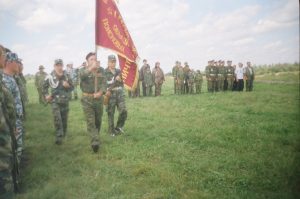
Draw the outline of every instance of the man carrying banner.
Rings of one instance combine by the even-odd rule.
[[[114,55],[110,55],[109,57],[108,55],[108,66],[105,70],[105,75],[107,82],[107,89],[106,96],[108,99],[107,105],[108,123],[108,129],[109,133],[113,136],[115,136],[121,133],[124,133],[123,129],[122,129],[124,125],[127,118],[127,111],[125,103],[125,97],[124,86],[123,84],[121,70],[117,69],[116,68],[116,58]],[[116,127],[115,128],[114,121],[114,117],[115,109],[118,108],[119,114],[119,115]]]
[[[81,68],[79,72],[80,82],[80,87],[82,91],[82,97],[81,102],[84,114],[85,114],[87,126],[87,130],[91,138],[91,147],[95,153],[98,151],[100,143],[99,140],[99,134],[101,129],[103,110],[103,95],[106,90],[106,82],[104,74],[104,69],[100,66],[100,62],[97,62],[96,53],[90,52],[86,57],[87,62],[87,66]]]

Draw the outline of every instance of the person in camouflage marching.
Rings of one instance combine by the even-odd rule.
[[[178,68],[177,77],[177,81],[176,85],[177,83],[176,89],[177,87],[177,94],[184,94],[184,72],[183,68],[181,64],[181,62],[178,62],[179,67]]]
[[[39,68],[39,73],[38,71],[35,75],[35,85],[37,89],[39,97],[39,102],[40,104],[44,104],[45,102],[42,91],[43,89],[43,84],[45,79],[47,75],[46,71],[45,73],[44,70],[44,66],[40,65]]]
[[[177,61],[176,60],[175,65],[172,69],[172,75],[174,79],[174,94],[180,94],[178,93],[177,92],[178,88],[176,87],[178,86],[177,81],[177,77],[179,66],[179,61]]]
[[[253,83],[255,76],[254,70],[252,66],[251,67],[251,62],[248,61],[247,64],[247,68],[246,66],[245,71],[246,87],[246,91],[253,91]]]
[[[0,144],[0,198],[5,198],[10,199],[14,198],[14,189],[17,189],[14,186],[14,181],[13,177],[14,175],[14,171],[13,167],[18,163],[17,155],[15,154],[16,146],[16,142],[14,134],[15,130],[16,118],[16,114],[14,104],[14,100],[12,95],[7,89],[4,84],[2,80],[2,73],[0,70]],[[0,69],[2,70],[4,66],[5,62],[5,49],[0,44]]]
[[[121,70],[116,68],[116,57],[113,55],[109,55],[108,58],[108,66],[105,70],[105,75],[107,82],[107,88],[106,97],[108,100],[106,109],[108,116],[108,132],[113,136],[119,135],[120,133],[124,133],[123,128],[125,124],[125,122],[127,118],[127,111],[125,102],[125,98],[124,87],[122,77]],[[119,115],[116,127],[114,124],[114,119],[115,109],[118,108],[119,114]]]
[[[74,98],[76,101],[78,98],[77,88],[78,82],[78,69],[74,69],[73,67],[73,63],[71,62],[67,64],[67,68],[66,71],[68,75],[69,75],[72,80],[73,84],[74,87],[72,93],[71,91],[70,94],[70,101],[72,98],[72,94],[73,92]]]
[[[155,96],[159,96],[161,95],[161,91],[162,85],[165,80],[163,71],[160,67],[160,63],[158,62],[156,62],[155,65],[155,67],[152,72],[152,76],[155,87]]]
[[[218,68],[217,72],[218,70],[218,91],[224,91],[224,83],[226,75],[226,70],[225,65],[224,67],[225,62],[220,60],[219,63]]]
[[[150,65],[147,65],[144,69],[144,83],[146,91],[146,96],[150,96],[152,95],[151,90],[152,92],[153,80],[152,75],[150,67]]]
[[[55,142],[58,146],[62,143],[63,137],[65,137],[67,133],[67,127],[69,108],[69,95],[73,88],[72,78],[67,74],[67,72],[63,70],[63,60],[57,58],[54,63],[54,70],[48,75],[44,81],[43,88],[43,94],[47,102],[51,104],[54,121],[54,124],[56,132],[56,138]],[[50,88],[50,93],[49,91]]]
[[[103,95],[106,91],[106,81],[104,69],[100,65],[94,52],[90,52],[86,57],[87,65],[81,68],[79,71],[80,87],[82,91],[82,97],[81,102],[83,111],[85,115],[87,127],[87,132],[89,133],[91,140],[90,144],[92,148],[95,153],[99,150],[100,145],[99,134],[101,129],[103,112]]]
[[[232,65],[232,61],[227,61],[226,73],[227,89],[227,90],[232,91],[233,87],[234,77],[234,67]]]
[[[200,94],[201,92],[202,85],[203,81],[203,78],[201,73],[200,70],[197,70],[195,75],[194,82],[195,82],[195,86],[196,94]]]

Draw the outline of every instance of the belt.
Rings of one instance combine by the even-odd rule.
[[[113,91],[118,91],[123,89],[123,87],[116,87],[111,90]]]
[[[88,97],[94,97],[94,93],[82,93],[83,96]]]

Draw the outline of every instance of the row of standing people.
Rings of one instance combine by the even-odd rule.
[[[246,83],[246,91],[253,91],[253,83],[255,78],[255,74],[254,69],[251,64],[251,62],[247,62],[247,66],[244,68],[242,63],[238,63],[238,68],[234,65],[232,65],[232,61],[227,61],[227,66],[225,66],[225,61],[220,60],[218,61],[210,60],[212,61],[208,61],[208,65],[206,67],[205,71],[207,82],[207,86],[208,92],[229,91],[243,91]]]
[[[177,61],[176,60],[175,65],[172,69],[172,74],[174,81],[174,94],[195,94],[193,93],[199,94],[201,93],[203,78],[200,70],[196,70],[196,71],[190,68],[187,62],[184,63],[184,68],[181,64],[181,62]]]
[[[0,198],[13,198],[15,192],[19,191],[20,175],[20,165],[24,163],[25,159],[23,154],[24,150],[24,139],[25,133],[24,124],[26,117],[26,106],[28,102],[28,97],[26,87],[26,81],[23,75],[23,65],[17,54],[12,52],[8,49],[0,45],[0,118]]]
[[[135,97],[139,97],[144,96],[144,97],[153,95],[153,91],[152,89],[154,85],[155,91],[154,93],[156,97],[161,95],[162,86],[165,80],[164,72],[160,66],[160,62],[156,62],[154,67],[152,71],[151,72],[151,68],[146,59],[143,59],[143,64],[139,71],[138,81],[137,86],[133,91],[128,91],[128,96],[133,98]],[[142,85],[142,95],[140,92],[141,88],[140,88]]]

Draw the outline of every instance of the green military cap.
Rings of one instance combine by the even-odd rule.
[[[108,58],[108,60],[112,61],[116,61],[116,59],[115,55],[109,55]]]
[[[45,66],[41,65],[39,66],[39,70],[41,70],[45,68],[43,67]]]
[[[63,60],[61,59],[56,59],[54,62],[55,65],[63,65]]]

